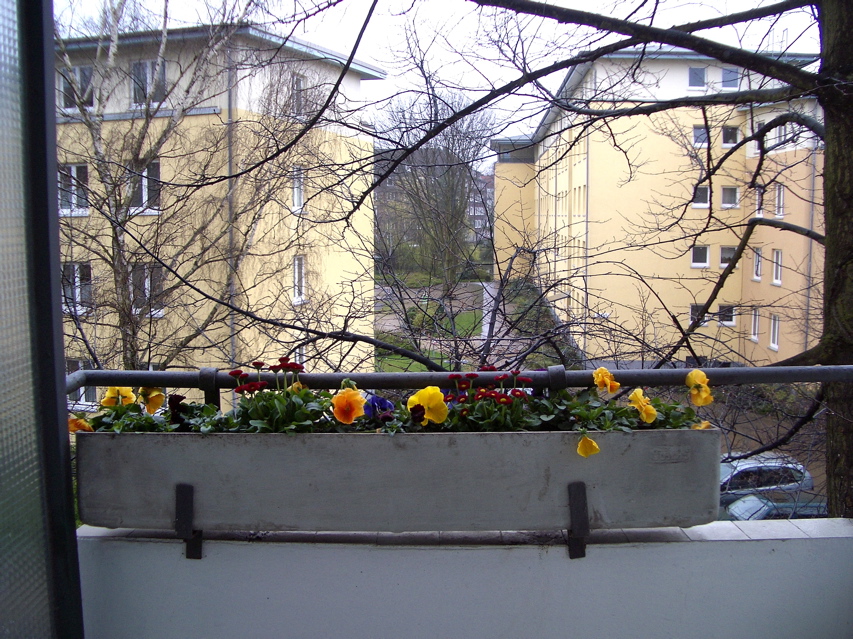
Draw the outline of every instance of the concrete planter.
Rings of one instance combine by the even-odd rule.
[[[579,433],[547,432],[424,434],[300,434],[77,434],[79,508],[82,522],[96,526],[159,529],[174,529],[176,484],[192,484],[195,491],[194,528],[210,531],[300,531],[549,530],[570,528],[567,483],[582,480],[587,486],[591,528],[622,528],[696,525],[716,520],[718,510],[720,435],[718,430],[652,430],[648,431],[593,433],[602,453],[585,459],[576,454]]]

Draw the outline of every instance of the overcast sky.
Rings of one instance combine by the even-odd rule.
[[[381,0],[356,56],[383,69],[390,75],[386,81],[365,83],[367,98],[380,99],[393,95],[400,87],[412,86],[402,54],[406,25],[413,25],[422,47],[429,49],[428,59],[432,71],[439,73],[448,84],[483,89],[512,79],[519,73],[508,64],[495,64],[495,54],[486,54],[484,43],[495,34],[490,9],[480,12],[476,4],[462,0]],[[707,0],[703,3],[684,0],[666,0],[656,3],[645,0],[555,0],[560,5],[626,17],[639,7],[656,6],[659,10],[656,26],[668,26],[741,10],[774,0]],[[803,13],[787,20],[753,26],[748,30],[716,30],[702,35],[745,48],[779,50],[789,47],[793,52],[806,53],[818,51],[816,28],[804,35],[804,26],[810,22]],[[294,36],[342,53],[348,53],[367,14],[372,0],[345,0],[341,5],[328,10],[298,26]],[[523,41],[528,56],[542,64],[556,60],[555,51],[579,46],[581,34],[553,22],[525,19]],[[168,4],[171,23],[177,27],[210,21],[203,0],[171,0]],[[102,0],[55,0],[55,10],[61,21],[67,22],[71,16],[96,16]],[[272,0],[278,2],[277,15],[268,17],[270,22],[293,13],[294,4],[305,6],[320,4],[325,0]],[[162,0],[150,0],[142,6],[162,6]],[[517,106],[512,102],[502,117]],[[562,78],[553,78],[552,85]]]

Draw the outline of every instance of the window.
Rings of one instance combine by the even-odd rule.
[[[688,86],[691,88],[705,88],[706,84],[706,68],[702,67],[689,67],[689,77]]]
[[[722,189],[722,208],[738,208],[739,204],[739,191],[738,187],[730,187],[724,186]]]
[[[723,268],[730,264],[734,257],[736,251],[736,247],[730,246],[722,246],[720,249],[720,267]]]
[[[787,143],[788,139],[787,132],[787,128],[785,124],[783,124],[778,126],[773,130],[774,144],[778,146],[783,146]]]
[[[761,120],[754,121],[753,134],[754,134],[760,130],[765,126],[765,121]],[[761,146],[759,140],[753,141],[753,153],[757,154],[761,151]]]
[[[750,339],[754,342],[758,342],[760,326],[760,312],[758,308],[753,308],[752,313],[751,326],[751,330]]]
[[[130,205],[132,208],[150,210],[155,212],[161,208],[161,196],[160,165],[159,161],[152,161],[147,168],[143,170],[138,183],[131,197]]]
[[[762,274],[762,248],[754,248],[753,251],[753,275],[752,279],[756,281],[760,281]]]
[[[784,217],[785,213],[785,205],[784,203],[785,189],[783,184],[775,184],[775,200],[774,209],[776,217]]]
[[[729,148],[735,146],[739,140],[739,128],[735,126],[722,126],[722,144],[724,148]]]
[[[707,128],[703,125],[693,125],[693,143],[695,147],[707,147],[709,138]]]
[[[133,62],[131,70],[132,92],[132,100],[134,105],[142,105],[146,104],[150,92],[151,103],[159,103],[165,100],[165,70],[166,65],[165,61],[160,62],[159,68],[156,60]]]
[[[709,246],[693,246],[691,252],[691,268],[707,268],[709,265]]]
[[[294,166],[292,172],[292,209],[295,214],[302,214],[304,205],[304,168],[300,166]]]
[[[700,313],[704,305],[702,304],[690,304],[690,319],[691,323],[695,322],[700,319]],[[699,325],[705,326],[708,320],[706,315],[701,316],[701,321]]]
[[[61,88],[61,106],[65,109],[73,109],[79,106],[94,107],[94,93],[92,85],[93,71],[93,66],[77,66],[69,69],[65,69],[60,72],[60,79],[59,84]]]
[[[97,404],[98,400],[97,395],[97,388],[93,386],[87,386],[68,394],[68,401],[74,403],[78,403]],[[92,365],[90,361],[82,359],[70,358],[65,358],[65,369],[67,375],[83,370],[92,370]]]
[[[729,67],[724,67],[722,70],[722,88],[735,89],[739,88],[740,80],[740,73],[737,68]]]
[[[83,314],[91,311],[93,298],[92,293],[92,276],[91,265],[87,262],[67,262],[62,264],[62,296],[63,312],[67,314]]]
[[[58,174],[59,198],[59,209],[60,215],[88,215],[88,167],[84,164],[70,165],[59,165]]]
[[[719,323],[724,326],[736,326],[735,317],[735,306],[731,305],[719,305],[717,316]]]
[[[296,73],[293,78],[291,90],[291,112],[294,117],[300,117],[305,115],[305,103],[304,99],[305,83],[305,77]]]
[[[137,263],[131,267],[132,305],[134,312],[141,314],[147,314],[152,317],[162,317],[165,304],[164,294],[165,272],[164,268],[161,264],[145,263]]]
[[[777,315],[771,315],[771,320],[770,341],[769,345],[770,349],[774,350],[778,350],[779,346],[780,321],[780,317]]]
[[[301,304],[306,302],[305,273],[305,257],[302,255],[296,255],[293,260],[293,304]]]
[[[693,208],[708,208],[710,204],[710,190],[708,186],[697,186],[695,189],[694,198],[692,204]]]
[[[755,217],[764,217],[764,206],[765,188],[762,186],[755,186]]]
[[[782,281],[782,250],[774,249],[772,257],[773,263],[773,278],[772,283],[777,286],[781,285]]]
[[[299,344],[293,353],[293,359],[294,363],[300,364],[304,364],[306,360],[305,351],[305,344]]]

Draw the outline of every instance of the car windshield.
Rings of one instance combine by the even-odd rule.
[[[722,462],[720,465],[720,477],[721,483],[728,479],[731,475],[735,469],[734,464],[727,462]]]
[[[765,500],[759,496],[755,495],[750,495],[734,502],[726,508],[732,520],[747,520],[756,518],[763,509],[767,508],[770,504]]]

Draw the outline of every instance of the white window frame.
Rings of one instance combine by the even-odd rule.
[[[762,248],[753,248],[753,270],[752,277],[753,281],[761,281],[762,277],[762,264],[763,260],[762,253]]]
[[[292,183],[292,210],[294,214],[299,215],[303,214],[305,206],[305,169],[301,166],[294,166],[291,171]]]
[[[774,204],[774,211],[775,217],[780,218],[785,217],[785,186],[781,183],[776,183],[774,189],[775,193]]]
[[[305,349],[305,344],[299,344],[296,348],[293,353],[293,359],[294,363],[300,364],[304,365],[306,360]]]
[[[775,351],[779,351],[779,341],[781,321],[779,315],[771,314],[769,348]]]
[[[706,245],[696,245],[691,248],[691,268],[708,268],[710,265],[710,247]],[[705,261],[697,261],[697,249],[705,249]]]
[[[720,246],[720,268],[726,268],[733,258],[738,248],[734,246]],[[725,261],[724,257],[724,253],[729,253],[730,251],[730,256],[728,261]]]
[[[782,250],[778,249],[773,249],[772,257],[773,267],[773,275],[772,284],[776,286],[781,286],[782,282],[782,261],[783,257]]]
[[[166,61],[162,60],[160,64],[159,77],[155,79],[154,74],[157,68],[158,60],[139,60],[131,62],[130,77],[130,96],[133,107],[140,108],[146,105],[149,92],[151,93],[151,105],[158,105],[166,100]],[[142,78],[140,71],[144,71],[144,86],[137,80]],[[136,99],[142,97],[142,102]],[[153,83],[154,90],[150,91]]]
[[[732,327],[736,326],[736,319],[737,315],[736,306],[732,304],[719,304],[717,315],[719,325],[723,326]],[[730,316],[731,319],[722,319],[724,314]]]
[[[760,311],[758,307],[754,307],[752,310],[751,329],[750,340],[757,343],[759,341],[760,327]]]
[[[78,103],[76,97],[80,96],[84,108],[89,109],[94,108],[94,88],[93,84],[94,68],[90,65],[80,65],[62,69],[58,73],[57,89],[59,93],[58,97],[60,109],[66,112],[78,110]],[[88,82],[86,82],[86,74],[88,74]],[[88,90],[88,98],[84,98]],[[82,94],[78,93],[76,89],[80,90]]]
[[[764,218],[764,203],[766,192],[765,187],[761,186],[756,186],[754,190],[755,196],[755,209],[754,216],[757,218]]]
[[[58,176],[57,174],[59,197],[58,209],[60,216],[85,216],[89,214],[88,191],[88,164],[61,164],[58,168]],[[66,195],[70,207],[63,206]]]
[[[696,315],[698,315],[698,311],[705,305],[703,304],[691,304],[689,312],[690,323],[693,323]],[[701,323],[697,326],[706,326],[708,323],[710,318],[709,317],[710,313],[706,312],[702,319]],[[694,308],[697,311],[694,314]]]
[[[693,146],[696,148],[707,148],[709,143],[710,133],[705,125],[693,125]]]
[[[705,90],[707,87],[707,78],[708,72],[707,67],[688,67],[688,90]],[[701,72],[702,80],[701,84],[693,82],[694,76],[694,72]]]
[[[305,261],[305,255],[296,255],[293,259],[293,295],[292,300],[294,305],[300,305],[307,302],[306,276]]]
[[[147,313],[147,316],[154,318],[163,318],[165,307],[164,292],[166,276],[166,271],[162,264],[145,262],[141,262],[132,265],[130,274],[131,280],[130,285],[133,312],[137,314]],[[137,275],[142,272],[141,291],[137,290]],[[160,290],[155,292],[155,275],[158,271],[160,280],[157,284]],[[137,296],[139,291],[141,295]]]
[[[93,285],[92,270],[90,262],[63,262],[62,267],[62,303],[63,313],[71,315],[84,315],[90,313],[93,307]]]
[[[692,208],[710,208],[710,187],[706,185],[700,185],[695,188],[694,197],[692,203]],[[700,197],[704,193],[704,198]]]
[[[734,209],[739,208],[740,200],[739,187],[727,186],[723,186],[721,190],[721,208],[726,209]],[[733,192],[734,196],[734,202],[726,203],[727,195]]]
[[[753,134],[759,130],[764,127],[766,121],[762,120],[758,120],[754,122]],[[756,155],[759,153],[760,149],[758,140],[756,140],[752,143],[753,145],[753,151]]]
[[[85,386],[67,395],[67,401],[71,410],[96,410],[99,405],[97,387],[93,386]],[[83,370],[93,370],[92,362],[88,360],[80,358],[65,358],[65,369],[67,375]]]
[[[723,67],[721,70],[721,88],[729,90],[737,90],[740,88],[741,74],[740,69],[736,67]],[[733,82],[731,78],[726,78],[727,71],[730,75],[733,71],[735,76]]]
[[[740,131],[739,127],[735,126],[727,126],[722,126],[721,132],[722,148],[731,148],[737,145],[740,139]],[[735,139],[734,142],[726,142],[726,132],[734,131],[735,135]]]
[[[159,215],[162,209],[161,164],[158,160],[153,160],[141,173],[138,184],[131,195],[129,207],[133,214],[142,215]]]

